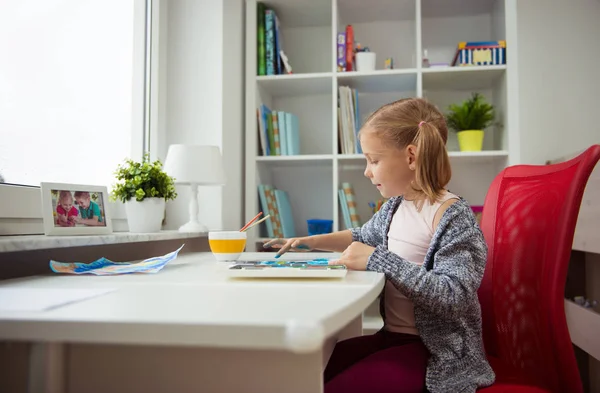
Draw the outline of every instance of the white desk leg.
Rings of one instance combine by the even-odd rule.
[[[63,344],[59,343],[35,343],[31,346],[29,358],[28,393],[65,393],[65,349]]]
[[[352,321],[344,328],[340,332],[338,336],[338,341],[340,341],[355,337],[362,336],[363,327],[362,322],[362,313]]]
[[[331,337],[325,341],[323,348],[323,372],[326,367],[337,342],[351,338],[361,336],[363,331],[362,320],[362,315],[360,315],[353,320],[336,334]]]

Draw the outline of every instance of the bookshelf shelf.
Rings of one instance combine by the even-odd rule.
[[[291,162],[296,161],[300,162],[305,161],[329,161],[333,159],[333,155],[323,154],[308,154],[304,155],[279,156],[259,156],[255,158],[259,162],[272,162],[276,163],[281,162]]]
[[[358,90],[362,93],[389,92],[400,91],[416,91],[418,72],[416,69],[394,69],[392,70],[378,70],[370,72],[362,72],[354,71],[337,73],[338,85],[344,85]]]
[[[481,93],[497,110],[499,126],[486,129],[482,152],[460,152],[455,132],[450,132],[448,141],[453,173],[450,189],[466,198],[472,205],[481,205],[493,179],[505,166],[519,163],[518,78],[516,65],[518,52],[512,50],[516,45],[516,0],[380,0],[370,3],[359,0],[277,0],[264,2],[278,15],[283,46],[294,73],[258,76],[257,0],[246,0],[246,156],[245,219],[251,219],[262,207],[257,186],[267,184],[288,194],[297,237],[307,234],[306,219],[317,218],[333,220],[333,231],[346,228],[337,192],[343,183],[351,183],[355,193],[358,212],[363,223],[372,215],[369,202],[382,198],[364,174],[365,160],[362,154],[340,154],[356,152],[349,143],[342,151],[340,129],[344,121],[338,115],[340,86],[352,89],[346,96],[359,100],[354,122],[360,125],[368,115],[385,103],[408,97],[426,97],[446,113],[450,104],[461,102],[475,92]],[[265,156],[262,150],[256,111],[264,104],[271,110],[295,114],[298,119],[299,155]],[[461,67],[423,67],[423,56],[425,49],[430,63],[451,63],[459,41],[506,40],[508,65]],[[355,41],[376,53],[375,71],[338,72],[336,63],[337,33],[343,32],[348,24],[353,25]],[[263,225],[260,230],[249,233],[248,245],[254,245],[268,236]],[[394,59],[394,69],[384,69],[384,60],[390,56]]]
[[[261,76],[257,76],[256,79],[259,88],[263,89],[265,93],[275,97],[300,96],[331,93],[332,85],[332,73],[305,73],[303,74],[290,74]]]
[[[437,68],[426,68],[422,70],[423,78],[423,89],[426,90],[462,90],[489,89],[502,82],[501,78],[505,75],[506,69],[506,65],[499,65],[497,66],[457,67]]]
[[[256,157],[257,164],[258,164],[263,168],[267,168],[300,167],[322,166],[325,165],[331,166],[333,161],[333,155],[321,154],[305,154],[307,155],[283,156],[262,156]]]

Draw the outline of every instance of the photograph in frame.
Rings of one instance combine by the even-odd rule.
[[[102,186],[60,183],[53,183],[41,182],[41,188],[44,229],[45,235],[81,235],[108,234],[112,233],[112,224],[107,210],[108,200],[108,187]]]

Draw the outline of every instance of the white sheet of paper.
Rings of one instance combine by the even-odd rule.
[[[110,288],[89,289],[81,288],[13,288],[7,287],[5,288],[0,288],[0,311],[43,311],[88,299],[114,291],[116,289]]]

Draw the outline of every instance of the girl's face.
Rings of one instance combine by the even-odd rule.
[[[60,206],[68,213],[73,206],[73,202],[72,198],[63,198],[59,203]]]
[[[415,177],[415,156],[416,146],[410,145],[402,150],[388,141],[383,140],[370,130],[361,131],[360,141],[362,149],[367,161],[367,165],[364,174],[377,188],[384,198],[388,198],[396,196],[404,195],[411,190],[410,186]]]

